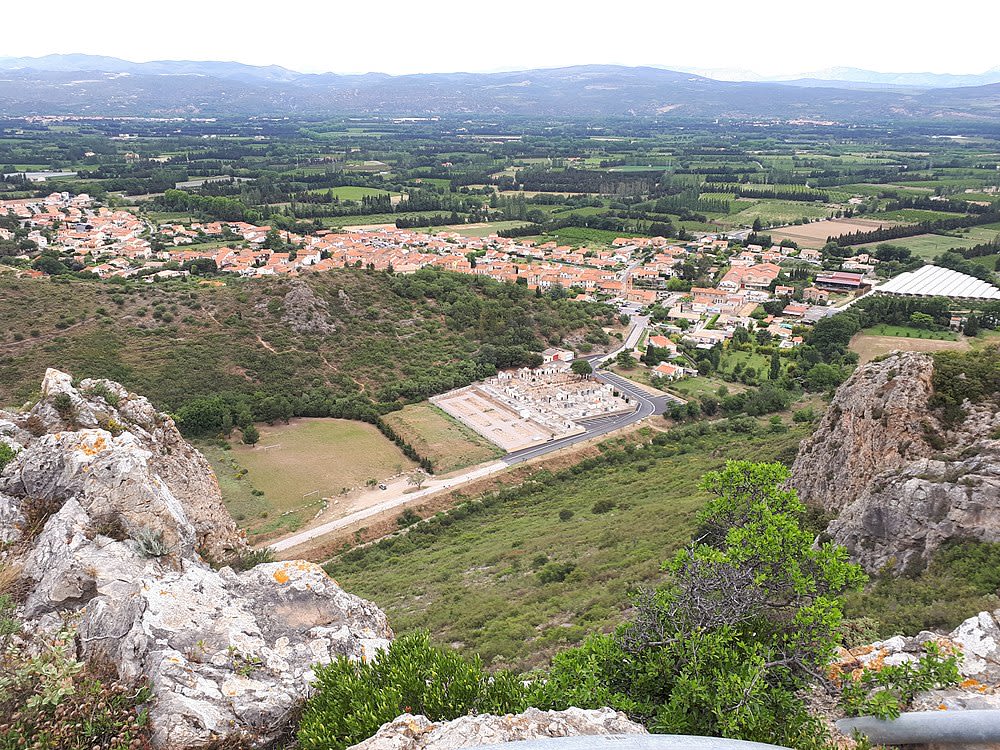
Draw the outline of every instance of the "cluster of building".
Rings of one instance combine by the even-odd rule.
[[[32,229],[31,237],[39,247],[71,253],[77,262],[100,278],[141,276],[153,280],[187,275],[192,261],[211,261],[219,272],[246,277],[267,277],[356,266],[407,273],[427,266],[520,284],[546,292],[558,287],[573,289],[585,299],[622,299],[644,307],[665,298],[667,281],[684,261],[706,250],[715,251],[728,242],[711,239],[681,246],[663,238],[622,238],[606,249],[587,249],[494,236],[479,238],[452,232],[427,233],[419,230],[379,227],[320,232],[308,236],[280,230],[276,244],[271,227],[236,221],[154,225],[129,212],[97,206],[89,196],[54,193],[46,198],[0,201],[0,215],[14,215]]]
[[[595,420],[631,413],[637,406],[610,384],[574,375],[569,368],[573,353],[563,350],[550,350],[545,353],[545,362],[540,367],[501,371],[497,375],[482,382],[433,397],[433,403],[505,450],[513,451],[584,432],[587,424]]]

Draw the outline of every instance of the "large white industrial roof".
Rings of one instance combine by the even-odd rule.
[[[1000,289],[984,281],[951,269],[929,265],[925,265],[914,271],[903,273],[876,288],[876,292],[889,294],[911,296],[939,296],[964,299],[973,299],[1000,300]]]

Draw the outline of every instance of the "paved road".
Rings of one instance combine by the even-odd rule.
[[[269,548],[279,553],[355,524],[378,514],[398,508],[440,491],[449,490],[499,472],[519,463],[608,434],[657,414],[663,414],[671,402],[686,403],[683,399],[670,395],[654,396],[632,381],[612,373],[597,369],[593,377],[601,382],[609,383],[636,405],[636,410],[626,414],[598,418],[584,424],[585,432],[544,443],[540,445],[509,453],[500,460],[474,469],[464,474],[443,479],[432,479],[420,490],[407,494],[397,495],[350,514],[288,536],[272,543]],[[614,357],[618,352],[637,343],[649,320],[638,316],[633,319],[633,325],[622,346],[609,355],[596,355],[587,358],[598,368],[606,357]]]

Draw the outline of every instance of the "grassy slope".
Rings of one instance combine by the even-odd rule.
[[[398,634],[428,628],[437,642],[457,644],[469,652],[480,652],[487,662],[508,663],[521,667],[542,663],[556,648],[579,641],[592,631],[613,627],[628,606],[628,593],[638,585],[656,580],[660,564],[691,537],[696,514],[706,498],[694,489],[702,473],[721,467],[726,459],[789,460],[804,433],[799,427],[790,432],[749,437],[718,434],[689,441],[683,454],[677,454],[677,446],[645,446],[624,463],[612,463],[556,477],[539,492],[498,504],[456,521],[419,545],[404,536],[391,550],[371,548],[356,561],[337,560],[328,569],[348,590],[370,599],[386,610]],[[577,566],[563,582],[540,583],[537,570],[548,562]],[[621,504],[609,513],[592,512],[596,501],[611,499]],[[563,510],[574,513],[568,521],[559,520]]]
[[[337,329],[326,335],[295,334],[282,320],[284,295],[290,287],[290,280],[274,279],[209,284],[187,283],[121,285],[75,280],[70,283],[0,278],[0,391],[0,404],[20,404],[36,390],[46,367],[59,367],[79,377],[110,377],[149,397],[161,408],[175,409],[191,398],[231,390],[300,394],[316,384],[341,395],[364,389],[368,394],[387,384],[435,372],[438,368],[471,358],[483,341],[496,340],[510,327],[494,318],[468,324],[469,310],[480,302],[492,309],[507,303],[486,300],[471,277],[454,276],[456,293],[450,299],[408,298],[393,291],[394,280],[382,273],[345,270],[305,277],[315,294],[329,304],[329,320]],[[574,333],[600,328],[593,307],[528,297],[511,316],[534,330],[540,347]],[[466,318],[456,319],[460,306]]]

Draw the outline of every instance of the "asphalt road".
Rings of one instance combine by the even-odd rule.
[[[634,411],[626,414],[598,418],[584,424],[584,432],[510,453],[495,462],[475,468],[464,474],[440,480],[431,479],[423,489],[396,497],[392,497],[350,514],[271,542],[270,548],[279,553],[335,531],[352,525],[378,514],[391,510],[440,491],[451,489],[496,473],[516,464],[616,431],[654,415],[663,414],[671,402],[686,403],[681,399],[668,395],[654,397],[637,384],[613,373],[595,369],[593,378],[612,385],[637,406]],[[587,357],[597,369],[605,358],[616,356],[618,351],[636,344],[649,318],[633,318],[633,326],[621,347],[610,354]]]

